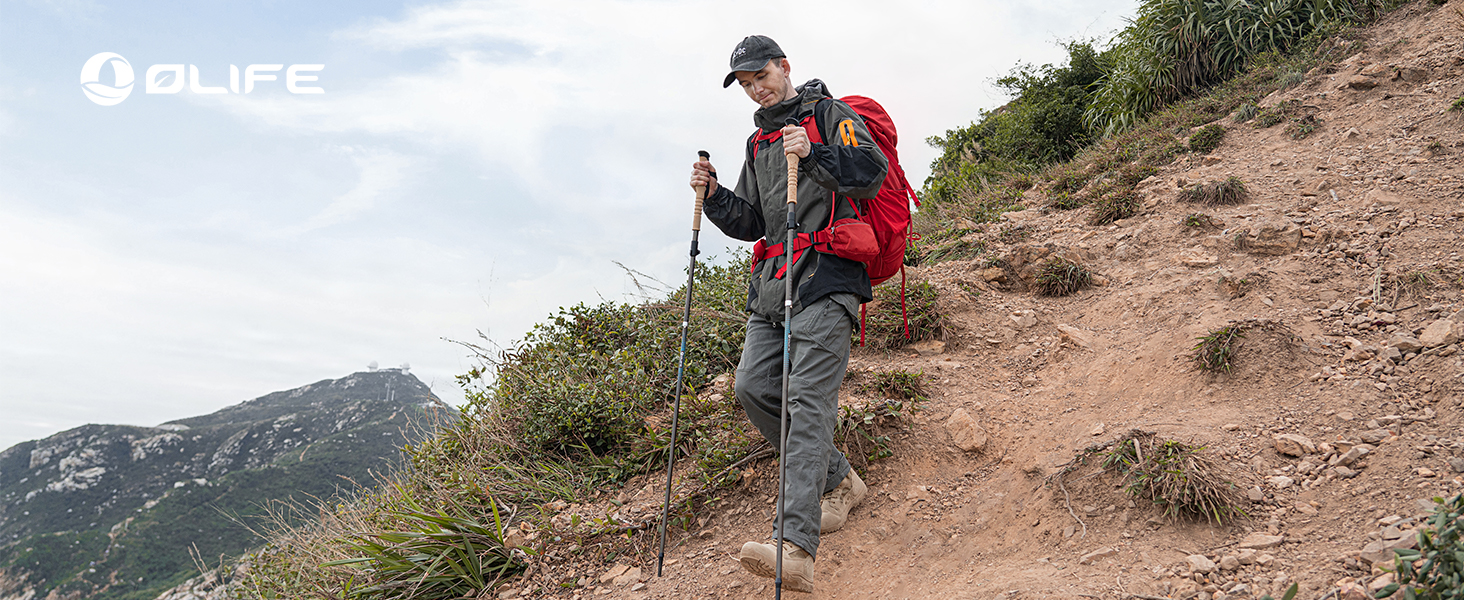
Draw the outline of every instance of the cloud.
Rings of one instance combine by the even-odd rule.
[[[286,228],[283,233],[291,236],[341,223],[355,218],[375,207],[378,199],[384,194],[393,190],[399,186],[412,162],[408,157],[377,149],[360,149],[347,146],[339,149],[350,157],[360,172],[358,183],[349,191],[334,198],[327,206],[300,225]]]

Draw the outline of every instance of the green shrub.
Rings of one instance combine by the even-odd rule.
[[[670,398],[677,373],[680,326],[684,304],[684,287],[659,302],[635,305],[608,302],[593,306],[582,304],[563,309],[537,325],[518,344],[490,359],[494,383],[469,395],[472,410],[490,411],[509,423],[524,444],[567,455],[586,450],[597,455],[625,449],[641,429],[643,416]],[[749,256],[741,252],[733,262],[721,266],[698,263],[697,291],[699,310],[694,311],[688,343],[686,382],[690,389],[700,388],[711,376],[732,370],[739,358],[745,319],[742,310]],[[474,370],[463,383],[479,380],[486,370]]]
[[[1213,218],[1209,215],[1202,213],[1191,213],[1184,218],[1181,224],[1186,227],[1193,228],[1199,228],[1218,229],[1218,226]]]
[[[1395,569],[1398,581],[1381,589],[1375,597],[1383,598],[1403,588],[1403,598],[1418,598],[1428,600],[1456,600],[1464,597],[1464,495],[1457,495],[1450,499],[1434,498],[1436,505],[1425,527],[1418,534],[1418,549],[1396,549]]]
[[[1086,287],[1091,284],[1092,276],[1086,268],[1079,264],[1062,257],[1053,257],[1046,260],[1037,267],[1034,288],[1037,293],[1046,296],[1066,296]]]
[[[1194,152],[1201,154],[1206,154],[1212,151],[1218,147],[1224,138],[1226,131],[1223,126],[1216,124],[1211,124],[1203,127],[1190,136],[1188,141],[1190,149]]]
[[[1455,111],[1464,111],[1464,96],[1461,97],[1453,101],[1450,106],[1448,110]]]

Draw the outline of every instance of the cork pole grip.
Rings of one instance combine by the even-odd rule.
[[[786,153],[788,167],[787,182],[787,204],[796,204],[797,195],[799,156],[793,153]]]
[[[694,209],[694,216],[692,230],[699,231],[702,217],[704,200],[707,194],[707,186],[696,186],[696,195]],[[699,161],[709,161],[709,153],[703,150],[698,152]]]

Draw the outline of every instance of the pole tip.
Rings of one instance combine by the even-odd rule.
[[[709,160],[710,156],[708,152],[704,150],[700,150],[698,153],[699,158],[703,160]]]

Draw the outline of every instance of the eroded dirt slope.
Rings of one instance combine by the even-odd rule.
[[[853,367],[918,369],[932,377],[934,394],[895,443],[896,457],[874,464],[865,478],[872,490],[844,530],[824,538],[813,598],[1128,598],[1132,594],[1179,598],[1253,598],[1300,581],[1303,598],[1321,598],[1347,577],[1373,582],[1378,548],[1408,531],[1421,499],[1458,493],[1464,485],[1464,355],[1460,355],[1464,221],[1464,117],[1448,105],[1464,94],[1464,15],[1416,2],[1369,30],[1363,52],[1261,102],[1263,108],[1295,99],[1320,125],[1299,141],[1282,125],[1263,129],[1226,120],[1224,144],[1207,156],[1189,155],[1142,183],[1143,213],[1112,226],[1090,227],[1083,212],[1021,211],[977,234],[1008,266],[994,270],[982,259],[920,268],[918,275],[939,285],[954,326],[941,348],[925,347],[925,354],[857,355]],[[548,559],[543,582],[583,576],[583,586],[555,591],[556,597],[671,598],[767,598],[772,582],[743,573],[734,559],[743,541],[766,539],[777,472],[763,459],[690,534],[675,535],[665,578],[653,578],[654,561],[618,581]],[[1203,446],[1249,494],[1248,518],[1227,526],[1163,519],[1159,509],[1126,495],[1119,481],[1090,467],[1072,472],[1061,490],[1047,479],[1085,447],[1119,437],[1132,428]],[[1023,266],[1050,254],[1072,255],[1099,275],[1098,285],[1066,298],[1037,298],[1022,285]],[[1231,373],[1213,376],[1196,369],[1186,355],[1198,336],[1230,322],[1250,319],[1275,329],[1252,328]],[[1246,203],[1208,209],[1179,200],[1181,187],[1240,177],[1251,192]],[[957,449],[947,422],[961,409],[989,436],[982,450]],[[658,510],[660,492],[627,488],[625,514]],[[1301,434],[1315,447],[1297,457],[1277,453],[1275,435]],[[999,232],[1020,223],[1031,236],[1005,245]],[[1214,217],[1205,227],[1185,227],[1181,221],[1199,211]],[[1028,206],[1043,206],[1039,189]]]

